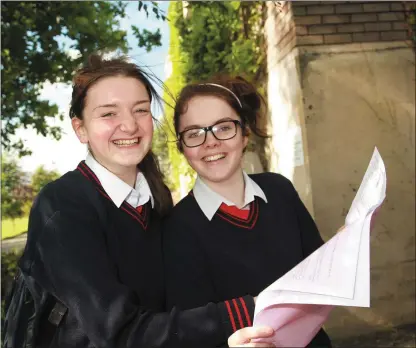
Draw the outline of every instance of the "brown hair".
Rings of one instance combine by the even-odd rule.
[[[242,122],[243,130],[243,135],[249,135],[249,130],[256,135],[263,138],[270,137],[258,126],[267,111],[266,103],[264,99],[252,84],[240,76],[234,77],[222,76],[218,76],[209,80],[190,84],[183,88],[178,97],[174,110],[174,125],[176,136],[179,137],[179,126],[180,116],[186,112],[190,100],[195,97],[200,96],[215,96],[225,101],[239,116]],[[182,144],[178,138],[178,149],[182,151]],[[214,85],[219,85],[225,87],[225,89],[220,87]]]
[[[125,57],[109,59],[104,59],[99,55],[93,54],[88,57],[87,63],[75,73],[73,80],[73,88],[69,114],[71,119],[76,117],[82,120],[86,97],[89,88],[99,80],[106,77],[120,76],[136,78],[144,85],[149,95],[150,101],[155,101],[162,106],[162,100],[152,85],[150,81],[155,81],[154,77],[141,70],[136,64],[128,62]],[[152,193],[154,197],[155,209],[161,216],[166,215],[173,206],[171,194],[163,180],[163,176],[160,170],[158,162],[153,153],[149,151],[138,165],[138,167],[144,174],[149,184]]]

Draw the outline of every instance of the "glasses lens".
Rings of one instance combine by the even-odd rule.
[[[235,136],[236,134],[236,125],[234,122],[230,121],[226,121],[216,124],[212,129],[216,137],[221,140],[226,140],[231,138]]]
[[[202,129],[191,129],[186,131],[182,134],[182,138],[186,146],[192,147],[201,145],[204,141],[205,137],[205,131]]]

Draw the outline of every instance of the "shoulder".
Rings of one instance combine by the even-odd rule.
[[[289,179],[282,175],[277,173],[269,172],[264,173],[256,174],[250,174],[249,177],[254,181],[264,190],[276,189],[285,190],[289,192],[294,192],[294,187],[292,183]]]
[[[31,259],[33,248],[42,239],[48,226],[53,226],[54,234],[59,235],[65,232],[68,227],[72,226],[73,230],[78,233],[79,227],[86,219],[95,219],[94,206],[88,196],[88,190],[94,190],[93,186],[79,171],[73,171],[65,174],[58,179],[46,185],[35,198],[29,215],[27,248],[26,257]]]
[[[67,210],[76,211],[85,210],[88,205],[90,205],[91,200],[89,197],[95,193],[95,189],[89,180],[84,177],[80,172],[75,170],[67,173],[55,181],[49,183],[44,187],[42,189],[35,199],[32,207],[31,214],[41,214],[45,219],[49,219],[58,212],[60,212]]]
[[[187,195],[176,204],[169,215],[170,218],[179,219],[185,218],[189,218],[190,214],[195,212],[198,207],[198,203],[196,202],[195,198],[192,193],[190,193]]]

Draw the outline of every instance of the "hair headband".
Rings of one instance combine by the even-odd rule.
[[[241,102],[235,93],[228,88],[224,86],[218,84],[210,83],[205,83],[200,85],[209,85],[218,87],[228,91],[230,93],[231,93],[238,103],[240,107],[241,108],[242,108],[242,104]]]

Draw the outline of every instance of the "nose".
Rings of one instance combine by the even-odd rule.
[[[204,144],[206,148],[207,147],[215,147],[220,145],[220,140],[219,140],[216,138],[215,137],[211,131],[208,131],[206,135],[206,139]]]
[[[137,132],[138,128],[137,120],[136,119],[134,115],[130,112],[125,111],[121,116],[120,130],[126,133],[131,134]]]

